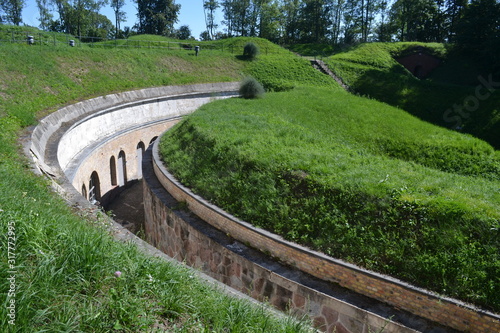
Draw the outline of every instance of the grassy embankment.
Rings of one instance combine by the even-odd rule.
[[[492,144],[496,149],[500,149],[500,81],[497,74],[493,73],[483,64],[477,64],[472,60],[464,58],[452,50],[448,50],[441,44],[397,43],[373,43],[358,46],[348,52],[339,53],[326,59],[328,66],[338,75],[358,94],[367,96],[400,108],[426,121],[445,127],[455,129],[459,128],[461,132],[470,133]],[[443,60],[443,64],[431,74],[430,78],[423,80],[417,79],[394,59],[406,54],[413,46],[424,45],[430,52]]]
[[[249,72],[262,81],[282,80],[286,87],[297,86],[291,91],[270,93],[260,100],[231,99],[204,106],[167,134],[162,141],[162,153],[169,167],[182,182],[213,202],[243,219],[295,241],[334,256],[444,294],[477,304],[485,308],[500,312],[500,298],[498,292],[500,269],[500,153],[483,141],[426,123],[401,110],[380,102],[346,93],[329,80],[320,84],[290,65],[294,60],[283,56],[279,58],[263,55],[249,66]],[[394,65],[394,71],[405,72]]]
[[[196,57],[182,51],[127,49],[70,48],[63,43],[67,37],[61,36],[61,44],[31,47],[24,44],[0,44],[0,210],[1,250],[0,289],[3,296],[0,311],[0,332],[133,332],[148,331],[191,332],[223,331],[248,332],[262,331],[291,332],[307,331],[303,324],[298,324],[289,319],[279,320],[246,302],[230,298],[192,277],[188,270],[141,254],[134,246],[115,242],[104,227],[102,218],[92,218],[88,212],[73,211],[56,195],[51,191],[47,182],[31,173],[17,146],[17,136],[23,128],[34,123],[36,119],[67,103],[113,92],[153,86],[239,80],[245,64],[228,53],[217,53]],[[9,324],[8,309],[11,300],[15,300],[15,326]],[[115,271],[122,271],[120,279],[114,276]],[[6,280],[13,275],[16,281]],[[5,297],[9,291],[14,297]]]

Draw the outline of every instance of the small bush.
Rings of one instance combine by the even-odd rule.
[[[244,47],[243,54],[243,56],[249,59],[254,59],[258,55],[259,51],[258,47],[253,43],[249,42],[251,43],[247,43]]]
[[[251,77],[247,77],[241,83],[239,91],[240,95],[246,99],[258,98],[263,97],[263,96],[265,92],[264,87],[255,79]]]

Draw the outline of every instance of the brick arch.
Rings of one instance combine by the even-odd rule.
[[[153,144],[158,138],[158,136],[155,136],[150,140],[149,145]]]

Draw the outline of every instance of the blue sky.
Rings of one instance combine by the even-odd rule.
[[[206,31],[203,8],[203,0],[175,0],[175,3],[180,4],[181,8],[178,23],[174,26],[177,28],[183,25],[188,25],[190,28],[193,36],[198,39],[201,32]],[[26,6],[23,11],[23,23],[32,26],[38,27],[39,23],[38,17],[39,17],[38,11],[35,0],[26,0]],[[127,21],[121,24],[122,28],[126,26],[132,27],[136,22],[136,8],[133,0],[125,0],[126,4],[124,10],[127,14]],[[106,16],[114,23],[114,12],[109,6],[102,9],[100,13]],[[216,18],[216,20],[219,24],[222,19],[222,15],[220,12]]]

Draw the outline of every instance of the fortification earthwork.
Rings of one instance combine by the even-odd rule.
[[[154,88],[103,96],[65,107],[41,120],[32,131],[24,150],[33,160],[37,170],[53,180],[54,187],[73,205],[88,208],[111,201],[132,180],[143,179],[146,236],[149,242],[172,258],[182,261],[231,287],[260,301],[266,301],[281,310],[290,309],[294,314],[311,316],[317,328],[326,332],[374,332],[383,328],[385,332],[500,332],[500,317],[452,299],[447,299],[386,276],[371,272],[288,242],[274,235],[238,220],[192,193],[173,178],[159,159],[157,148],[154,143],[159,136],[186,115],[213,99],[237,97],[238,83],[226,83]],[[117,227],[114,232],[118,238],[133,240],[156,255],[156,250],[122,228]],[[178,202],[184,202],[190,210],[180,210]]]

